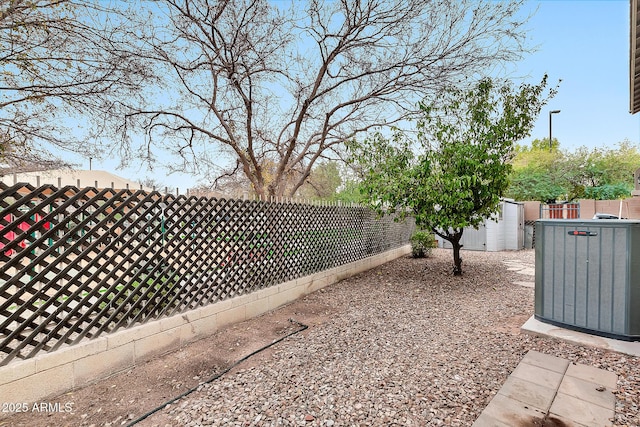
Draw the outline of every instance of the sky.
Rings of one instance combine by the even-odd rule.
[[[549,138],[549,110],[562,110],[553,116],[552,129],[553,137],[558,139],[561,149],[572,151],[581,146],[590,148],[611,147],[626,139],[637,145],[640,141],[640,113],[632,116],[629,111],[629,0],[588,1],[584,0],[563,1],[547,0],[531,0],[525,6],[521,13],[536,12],[527,24],[529,45],[538,49],[513,66],[513,76],[530,76],[530,83],[538,83],[544,74],[548,73],[550,83],[555,85],[561,79],[558,93],[543,110],[534,128],[531,137],[520,142],[528,145],[534,139]],[[117,161],[101,161],[93,159],[93,169],[108,170],[129,179],[151,177],[182,194],[198,180],[187,175],[174,174],[167,177],[160,168],[152,173],[142,168],[130,168],[116,171]],[[89,168],[86,161],[81,168]]]
[[[552,118],[552,137],[558,139],[561,149],[573,150],[581,146],[592,148],[612,146],[626,139],[637,145],[640,140],[640,114],[631,115],[629,111],[629,0],[591,1],[547,1],[531,1],[527,6],[538,11],[529,22],[531,43],[538,46],[538,50],[516,66],[518,71],[539,79],[545,72],[549,75],[551,84],[561,79],[557,96],[551,100],[538,119],[529,142],[534,139],[549,138],[549,110],[562,110]]]

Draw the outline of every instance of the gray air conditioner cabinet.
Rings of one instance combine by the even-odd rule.
[[[543,322],[597,335],[630,341],[640,341],[640,220],[554,220],[537,220],[535,230],[535,318]]]

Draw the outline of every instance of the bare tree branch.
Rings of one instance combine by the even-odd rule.
[[[142,66],[136,55],[129,50],[131,34],[125,24],[127,20],[124,11],[115,9],[109,10],[99,1],[79,0],[11,0],[0,3],[0,157],[12,162],[28,159],[32,162],[37,160],[34,156],[39,155],[44,165],[53,157],[52,150],[64,150],[91,153],[95,158],[98,153],[85,142],[91,137],[99,138],[98,131],[104,129],[104,122],[120,114],[121,99],[131,97],[137,93],[141,83],[151,78],[147,67]],[[84,140],[80,133],[81,123],[85,127]]]
[[[497,65],[516,60],[525,52],[523,22],[517,18],[522,0],[500,2],[477,0],[427,2],[423,0],[353,0],[292,2],[289,6],[264,0],[228,0],[217,2],[202,0],[165,0],[153,4],[162,17],[152,31],[139,31],[140,56],[155,63],[171,92],[165,97],[145,101],[158,103],[155,107],[141,106],[126,116],[120,129],[132,133],[138,128],[144,131],[150,159],[157,142],[165,143],[162,148],[184,156],[183,146],[188,146],[194,156],[184,164],[194,164],[213,149],[232,157],[229,173],[242,173],[258,194],[264,196],[293,195],[309,176],[315,163],[332,150],[338,151],[344,141],[370,129],[398,124],[416,112],[418,102],[437,93],[445,87],[488,72]]]

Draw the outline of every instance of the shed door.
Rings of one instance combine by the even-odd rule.
[[[520,250],[524,248],[525,228],[524,217],[525,219],[524,210],[524,204],[518,204],[517,207],[517,219],[518,223],[517,230],[517,249]]]

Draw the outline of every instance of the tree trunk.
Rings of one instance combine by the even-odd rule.
[[[451,241],[453,249],[454,267],[453,272],[455,276],[462,276],[462,259],[460,255],[460,250],[462,246],[460,243],[460,239],[453,241]]]
[[[443,233],[439,232],[435,229],[432,229],[433,232],[451,243],[453,250],[454,265],[453,272],[454,276],[462,276],[462,259],[460,255],[460,249],[464,246],[459,244],[463,234],[463,229],[459,229],[451,233]]]

